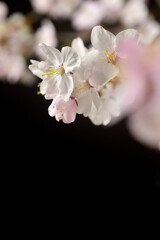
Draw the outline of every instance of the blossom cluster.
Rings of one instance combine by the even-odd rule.
[[[78,38],[73,40],[71,47],[66,46],[62,48],[61,52],[57,49],[43,43],[39,46],[46,55],[46,60],[42,61],[31,60],[30,70],[37,76],[42,79],[40,86],[40,93],[44,95],[46,99],[53,99],[52,103],[49,108],[49,114],[55,117],[57,121],[62,120],[66,123],[70,123],[74,121],[77,113],[90,118],[94,124],[98,125],[102,124],[107,125],[111,120],[111,116],[119,116],[121,111],[120,108],[124,100],[120,96],[123,91],[122,86],[127,84],[122,84],[122,82],[125,77],[121,66],[126,58],[125,53],[122,48],[124,44],[132,41],[138,43],[139,39],[139,35],[137,31],[133,29],[124,30],[116,35],[117,36],[106,30],[101,26],[96,26],[92,29],[91,38],[92,45],[88,50],[84,45],[82,39]],[[121,98],[119,102],[117,98]]]

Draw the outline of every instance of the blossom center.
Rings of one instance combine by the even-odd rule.
[[[116,64],[115,63],[116,58],[116,54],[115,50],[112,52],[110,54],[108,50],[105,50],[105,53],[107,57],[108,63]]]
[[[107,61],[109,63],[115,64],[116,62],[116,58],[117,54],[113,47],[112,46],[110,47],[108,46],[106,50],[103,52],[102,53],[104,57],[100,59]]]
[[[48,68],[47,70],[49,71],[46,73],[42,74],[42,76],[46,76],[57,75],[61,75],[62,76],[65,72],[64,68],[62,65],[55,68],[49,67]]]
[[[88,81],[84,82],[81,82],[77,81],[76,83],[75,81],[74,88],[72,93],[72,97],[77,97],[83,93],[87,90],[91,88],[90,83],[89,85]]]

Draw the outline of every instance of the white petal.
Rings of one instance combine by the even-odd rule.
[[[91,42],[94,48],[100,51],[104,51],[108,49],[108,47],[114,46],[115,39],[115,35],[110,32],[106,30],[102,27],[101,26],[97,26],[93,28],[91,34]]]
[[[48,109],[48,112],[51,117],[55,116],[55,112],[56,110],[54,104],[54,99]]]
[[[47,44],[42,43],[40,44],[39,45],[45,54],[46,54],[52,65],[57,65],[55,66],[60,65],[62,64],[62,59],[61,54],[59,50],[50,46],[45,45]]]
[[[59,75],[57,76],[55,77],[57,78],[53,77],[48,81],[48,83],[45,97],[47,99],[52,99],[59,94],[59,84],[61,80],[61,76]]]
[[[71,45],[73,49],[81,58],[84,57],[87,51],[87,49],[84,45],[83,40],[79,37],[75,38],[72,42],[72,45]]]
[[[71,99],[68,100],[70,101],[66,104],[68,105],[66,111],[64,111],[63,122],[65,123],[69,123],[74,122],[75,118],[76,118],[77,108],[77,104],[75,100]]]
[[[62,75],[59,86],[59,93],[65,101],[68,101],[69,97],[70,97],[73,90],[73,80],[71,75],[70,74],[66,74],[66,73]]]
[[[103,125],[105,125],[105,126],[109,124],[111,120],[111,114],[110,116],[109,112],[106,111],[105,117],[104,117],[103,121]]]
[[[40,84],[40,91],[42,95],[46,94],[47,89],[48,85],[48,81],[47,80],[43,80]]]
[[[100,108],[98,112],[95,107],[93,107],[91,113],[89,117],[94,124],[97,125],[102,125],[100,124],[106,125],[110,122],[111,118],[111,117],[109,113],[107,107],[106,109],[105,103],[103,103]]]
[[[73,75],[72,75],[74,83],[75,85],[78,81],[78,84],[80,82],[84,82],[85,80],[85,78],[86,76],[84,67],[81,66],[77,68],[73,71]]]
[[[43,71],[41,71],[38,67],[39,61],[31,60],[31,63],[33,64],[29,65],[29,68],[33,74],[37,76],[42,79],[43,78],[42,75],[43,75]]]
[[[82,114],[86,117],[90,114],[92,106],[92,101],[90,92],[88,91],[87,93],[83,94],[80,95],[77,99],[78,106],[77,113]]]
[[[96,63],[92,70],[91,77],[90,75],[89,82],[91,85],[92,86],[96,88],[100,88],[113,78],[118,75],[119,71],[117,67],[114,65],[110,63],[106,63],[102,61],[101,63]]]
[[[100,98],[98,92],[96,90],[92,88],[91,90],[90,90],[92,95],[92,99],[93,103],[97,110],[99,110],[100,106]]]
[[[92,64],[98,61],[100,61],[102,56],[97,50],[93,49],[91,50],[85,54],[85,56],[83,57],[81,65],[82,65],[86,68],[90,67],[91,66],[92,68]]]
[[[116,52],[118,53],[119,57],[124,58],[126,57],[124,53],[123,54],[123,49],[125,45],[126,44],[134,42],[135,42],[139,43],[138,42],[140,36],[138,32],[134,29],[129,29],[125,30],[117,34],[115,44]]]
[[[74,68],[79,66],[81,61],[80,58],[76,52],[70,47],[63,47],[61,53],[62,51],[63,62],[63,66],[65,70],[66,73],[67,71],[67,73],[73,70]]]

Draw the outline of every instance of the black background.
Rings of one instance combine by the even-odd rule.
[[[37,86],[31,87],[26,87],[20,84],[14,85],[10,85],[0,81],[0,109],[1,115],[0,119],[1,129],[1,154],[2,172],[4,176],[3,183],[7,183],[7,191],[11,197],[18,194],[27,196],[26,192],[34,197],[37,193],[42,198],[50,199],[52,193],[55,198],[59,195],[65,200],[72,196],[79,199],[85,199],[89,198],[98,203],[114,199],[116,203],[122,200],[129,201],[134,198],[139,203],[143,205],[145,199],[153,199],[154,206],[158,206],[159,200],[159,180],[160,154],[141,145],[132,138],[128,132],[126,127],[125,120],[110,128],[100,127],[94,126],[88,118],[78,115],[75,122],[69,125],[59,122],[49,116],[47,111],[50,101],[46,101],[42,96],[37,95]],[[9,3],[10,13],[16,11],[29,12],[31,8],[28,1],[5,1]],[[57,26],[65,28],[63,23],[59,22]]]

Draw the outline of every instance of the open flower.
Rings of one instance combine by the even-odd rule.
[[[80,65],[80,59],[78,55],[74,51],[71,47],[63,47],[61,52],[55,48],[53,48],[44,44],[40,44],[40,46],[43,51],[47,56],[47,60],[39,62],[31,60],[32,64],[28,67],[33,73],[34,74],[39,77],[43,80],[41,84],[40,89],[41,93],[45,95],[46,99],[53,99],[55,96],[60,95],[67,102],[73,90],[73,83],[72,72],[74,68]]]
[[[128,29],[121,32],[116,35],[116,36],[110,32],[106,30],[101,26],[97,26],[92,29],[91,38],[91,40],[93,47],[103,54],[103,59],[107,61],[108,63],[115,64],[117,59],[117,57],[124,58],[125,56],[122,50],[122,46],[126,43],[130,41],[135,41],[139,39],[139,34],[136,30],[132,29]]]
[[[78,38],[73,39],[71,46],[74,51],[79,55],[81,59],[85,56],[88,51],[88,50],[85,46],[83,41],[80,37],[76,37]]]
[[[61,96],[56,96],[49,107],[48,111],[50,116],[53,117],[54,115],[57,121],[62,120],[63,120],[64,123],[70,123],[74,121],[76,117],[77,108],[77,104],[75,100],[70,98],[69,99],[67,102],[62,99]]]

